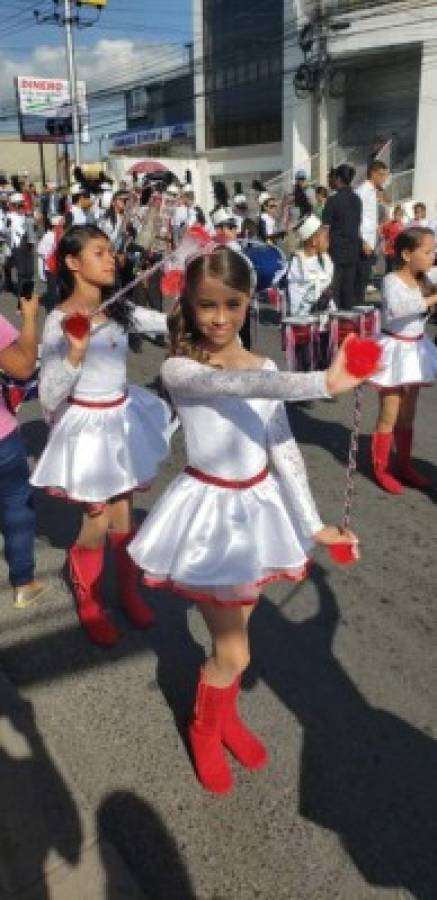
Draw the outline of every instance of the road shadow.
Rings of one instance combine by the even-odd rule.
[[[130,792],[120,791],[111,794],[104,800],[98,811],[97,817],[101,856],[107,873],[107,882],[106,895],[107,900],[121,900],[121,894],[116,879],[113,875],[107,840],[114,846],[133,876],[136,882],[150,900],[197,900],[189,877],[186,866],[176,842],[153,807]]]
[[[153,591],[153,600],[159,615],[159,627],[151,630],[150,634],[149,645],[156,655],[157,663],[156,679],[159,687],[174,717],[175,723],[184,742],[186,742],[186,725],[192,710],[199,670],[205,659],[205,649],[192,636],[187,623],[187,617],[190,604],[180,597],[165,591]]]
[[[0,897],[33,896],[39,900],[50,900],[46,868],[49,856],[53,850],[72,867],[79,863],[82,843],[82,831],[79,816],[73,799],[55,763],[47,751],[35,721],[32,705],[28,702],[8,695],[7,683],[0,679]]]
[[[397,716],[371,705],[360,692],[334,654],[333,643],[339,618],[337,601],[323,570],[315,566],[313,577],[318,594],[319,610],[310,619],[298,623],[290,622],[272,602],[264,598],[253,618],[251,633],[258,672],[281,701],[298,719],[303,731],[300,777],[300,814],[312,822],[337,834],[342,845],[363,877],[369,884],[383,888],[408,889],[416,900],[435,900],[437,893],[436,849],[437,845],[437,742]]]

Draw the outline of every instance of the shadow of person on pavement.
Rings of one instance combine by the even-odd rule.
[[[71,794],[55,764],[49,755],[36,725],[32,707],[29,702],[7,697],[8,691],[0,681],[0,897],[31,896],[43,900],[48,900],[52,896],[47,883],[47,865],[59,865],[59,860],[49,858],[53,851],[72,867],[79,863],[82,843],[82,831],[79,816]]]
[[[304,622],[292,623],[269,599],[264,599],[253,619],[251,630],[255,657],[261,677],[299,721],[303,730],[300,778],[300,814],[313,822],[336,833],[359,871],[369,884],[383,888],[408,889],[417,900],[434,900],[437,896],[437,777],[437,742],[400,718],[367,702],[334,654],[332,646],[339,618],[336,598],[322,569],[315,566],[313,577],[320,606],[316,614]]]
[[[101,855],[107,872],[106,900],[131,900],[121,893],[113,869],[111,855],[111,845],[115,848],[146,897],[156,900],[197,900],[184,861],[175,839],[166,828],[158,814],[151,805],[127,790],[111,793],[101,804],[97,816]]]
[[[150,649],[155,652],[157,659],[157,683],[174,717],[176,725],[184,741],[186,740],[186,724],[192,710],[199,669],[205,660],[205,649],[192,637],[187,620],[189,603],[180,597],[165,591],[154,592],[153,595],[156,599],[156,608],[159,616],[159,627],[151,630],[149,640]]]

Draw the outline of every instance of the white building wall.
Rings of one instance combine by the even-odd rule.
[[[437,39],[424,42],[423,48],[417,131],[416,164],[413,188],[415,201],[422,200],[427,203],[428,213],[431,218],[437,218]]]
[[[360,54],[377,50],[383,51],[395,48],[407,49],[409,45],[423,45],[420,95],[419,99],[414,188],[414,199],[423,199],[431,210],[437,214],[437,167],[435,163],[437,140],[437,68],[436,61],[437,39],[437,4],[419,0],[414,4],[400,1],[389,5],[382,5],[379,9],[363,10],[340,17],[350,22],[350,28],[330,37],[329,53],[340,60],[342,56],[352,57],[355,53]]]

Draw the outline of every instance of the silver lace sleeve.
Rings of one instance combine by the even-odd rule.
[[[279,477],[282,488],[298,521],[301,530],[306,538],[312,539],[314,535],[324,527],[317,510],[308,481],[306,469],[302,455],[292,434],[288,420],[286,411],[283,403],[276,403],[268,427],[268,439],[269,457],[273,468]]]
[[[132,315],[134,326],[134,330],[141,333],[160,334],[167,334],[167,316],[158,311],[138,306],[133,306]]]
[[[42,407],[49,412],[54,412],[61,403],[69,396],[81,373],[81,366],[73,367],[67,359],[68,346],[62,331],[59,318],[56,313],[52,313],[46,320],[42,341],[42,346],[39,382],[39,396]]]
[[[265,368],[241,370],[220,370],[199,363],[186,357],[172,357],[165,361],[161,369],[161,376],[166,388],[174,398],[204,401],[219,396],[235,396],[243,398],[255,398],[280,399],[292,401],[299,401],[330,397],[326,385],[326,373],[321,371],[309,373],[285,373]]]

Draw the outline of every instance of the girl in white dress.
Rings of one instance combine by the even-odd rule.
[[[304,464],[290,430],[283,401],[322,398],[351,388],[358,382],[346,373],[343,352],[327,373],[293,374],[278,372],[274,363],[245,350],[238,338],[250,301],[251,271],[243,256],[222,245],[188,260],[183,293],[169,318],[171,353],[161,369],[162,380],[178,414],[184,432],[188,464],[154,506],[128,549],[136,563],[144,570],[144,582],[151,587],[166,587],[198,603],[212,638],[213,651],[200,674],[193,717],[189,729],[189,740],[198,776],[204,787],[218,794],[232,790],[232,775],[224,754],[224,746],[248,769],[262,768],[268,759],[265,747],[239,720],[236,707],[241,674],[249,663],[248,621],[264,585],[282,578],[295,581],[305,578],[312,544],[356,543],[355,535],[322,525],[309,489]]]
[[[88,321],[113,286],[115,275],[114,253],[106,235],[96,227],[83,225],[70,228],[58,245],[59,281],[62,301],[47,318],[43,336],[39,392],[41,403],[52,422],[47,445],[32,475],[31,484],[84,506],[83,528],[68,555],[69,570],[80,620],[91,640],[109,647],[119,639],[119,632],[103,607],[100,587],[104,560],[104,548],[107,536],[115,555],[123,609],[138,627],[147,627],[153,620],[153,613],[139,594],[136,570],[125,548],[132,537],[132,491],[148,484],[154,477],[160,463],[168,454],[170,411],[168,405],[151,392],[126,385],[126,358],[129,340],[140,341],[137,332],[166,333],[166,316],[160,313],[117,302]],[[65,324],[78,314],[85,316],[78,321],[90,325],[85,334],[71,334]]]
[[[437,376],[437,349],[425,333],[426,316],[437,301],[437,291],[426,276],[433,266],[435,257],[435,238],[432,229],[409,227],[400,233],[395,241],[394,271],[384,278],[382,300],[382,335],[380,340],[383,350],[381,371],[369,381],[379,390],[380,408],[375,431],[372,436],[372,461],[375,480],[387,491],[394,494],[403,494],[405,484],[424,490],[431,483],[414,469],[411,462],[414,421],[419,390],[422,386],[432,384]],[[397,479],[390,470],[390,457],[393,443],[396,447]]]

